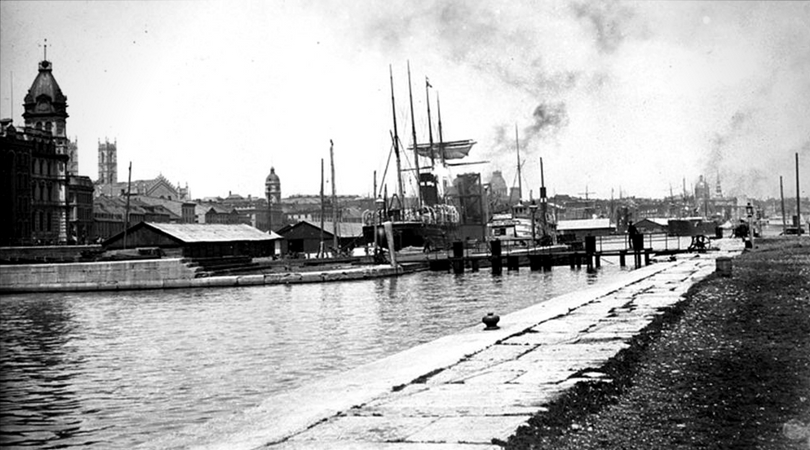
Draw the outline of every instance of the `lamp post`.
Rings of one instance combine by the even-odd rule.
[[[749,228],[749,240],[746,247],[753,249],[754,244],[753,241],[754,239],[753,220],[754,209],[751,203],[752,202],[748,202],[746,208],[746,213],[748,218]]]

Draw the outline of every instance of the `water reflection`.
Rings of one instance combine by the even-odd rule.
[[[25,329],[24,333],[4,333],[0,343],[0,394],[0,425],[0,442],[4,445],[24,445],[35,442],[39,446],[50,442],[71,439],[81,431],[81,420],[70,417],[69,412],[80,408],[80,401],[71,380],[82,372],[82,360],[74,353],[70,339],[75,324],[64,302],[45,300],[35,297],[26,305],[12,303],[5,306],[12,320],[3,323],[3,329]],[[52,368],[59,368],[58,373],[51,375]]]
[[[426,272],[402,277],[343,283],[223,289],[7,296],[3,299],[4,309],[0,310],[2,403],[0,445],[21,448],[47,448],[83,446],[102,449],[128,448],[165,433],[258,404],[269,395],[299,386],[310,380],[366,363],[476,324],[490,311],[503,315],[602,280],[619,269],[605,266],[596,274],[556,267],[552,272],[507,272],[498,277],[483,272],[452,275]]]

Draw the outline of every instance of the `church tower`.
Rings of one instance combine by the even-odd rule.
[[[97,183],[101,185],[108,185],[117,183],[117,140],[111,143],[105,138],[104,142],[99,141],[98,146],[98,172],[99,178]]]
[[[268,206],[268,229],[272,231],[274,227],[277,229],[281,228],[281,222],[283,219],[281,205],[281,186],[280,179],[275,172],[273,167],[271,167],[270,172],[266,179],[265,186],[265,190]]]

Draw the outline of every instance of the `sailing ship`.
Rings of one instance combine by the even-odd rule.
[[[440,181],[434,170],[437,164],[443,168],[466,164],[457,162],[468,155],[476,141],[468,140],[443,141],[440,107],[438,115],[439,141],[434,143],[430,113],[430,83],[426,78],[426,90],[429,132],[429,143],[418,143],[416,135],[410,69],[408,64],[408,77],[412,135],[413,143],[409,149],[413,151],[414,169],[404,170],[401,164],[401,146],[397,125],[392,70],[389,66],[393,120],[392,149],[396,159],[397,192],[388,198],[386,187],[381,198],[377,199],[375,209],[365,211],[363,216],[364,222],[363,232],[364,240],[367,244],[373,243],[380,247],[387,247],[386,238],[381,226],[383,222],[392,222],[394,247],[397,251],[410,248],[415,250],[426,251],[448,249],[452,242],[463,238],[460,232],[462,218],[456,206],[447,202],[447,198],[439,189],[447,187],[446,180]],[[406,200],[402,176],[405,171],[414,173],[418,186],[415,198],[410,203]],[[420,168],[420,157],[424,160],[430,160],[430,164]],[[380,194],[376,192],[376,180],[375,179],[375,198]]]

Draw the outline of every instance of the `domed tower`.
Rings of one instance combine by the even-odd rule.
[[[711,192],[709,185],[704,179],[703,175],[700,175],[698,183],[694,186],[695,201],[696,207],[700,213],[703,213],[707,218],[709,214],[709,203]]]
[[[694,191],[696,199],[707,199],[710,195],[710,191],[708,183],[704,179],[703,175],[699,175],[699,180],[695,186]]]
[[[44,60],[39,63],[39,72],[25,97],[23,106],[25,110],[23,114],[26,126],[51,132],[56,137],[65,137],[67,113],[67,98],[62,92],[52,73],[52,66],[49,61]]]
[[[69,142],[66,136],[67,98],[62,92],[52,73],[52,64],[45,58],[39,63],[38,73],[24,99],[24,111],[23,116],[26,128],[32,128],[52,136],[53,147],[50,151],[42,152],[32,158],[32,189],[35,198],[32,208],[33,238],[45,242],[67,242],[67,174],[74,173],[76,158],[76,147]]]
[[[268,206],[268,229],[280,228],[282,219],[281,200],[281,182],[273,167],[271,167],[270,172],[265,181],[265,190]]]
[[[72,174],[78,174],[78,152],[76,144],[68,141],[66,133],[67,106],[67,98],[61,90],[52,72],[52,63],[45,59],[39,63],[39,72],[24,99],[24,110],[23,117],[25,121],[25,126],[49,132],[54,138],[58,153],[68,155],[69,159],[66,170]]]

